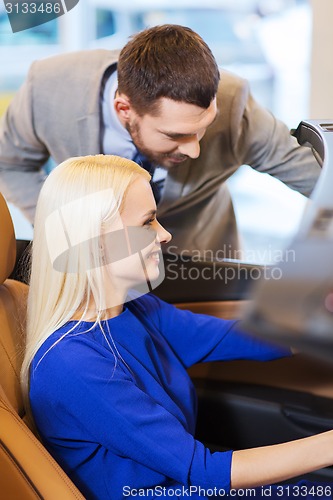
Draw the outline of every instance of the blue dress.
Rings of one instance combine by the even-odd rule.
[[[121,315],[98,324],[86,322],[68,322],[47,339],[34,357],[30,375],[30,401],[36,425],[47,448],[87,498],[100,500],[109,499],[116,500],[132,496],[153,498],[166,497],[187,498],[190,490],[192,499],[204,497],[199,491],[230,490],[230,479],[232,451],[213,453],[194,438],[197,403],[195,391],[186,369],[197,362],[239,359],[269,360],[290,354],[285,350],[259,341],[237,330],[238,323],[180,310],[150,294],[127,303]]]

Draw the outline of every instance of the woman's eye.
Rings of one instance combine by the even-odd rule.
[[[155,220],[155,218],[151,218],[150,220],[149,218],[146,222],[145,220],[144,226],[151,226],[152,224]]]

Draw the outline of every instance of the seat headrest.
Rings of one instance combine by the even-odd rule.
[[[9,277],[12,272],[14,268],[16,257],[16,245],[14,229],[12,219],[6,202],[0,192],[0,285]]]

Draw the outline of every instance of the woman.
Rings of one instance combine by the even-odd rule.
[[[128,292],[137,284],[156,279],[159,275],[160,246],[172,237],[156,221],[156,207],[149,182],[149,174],[133,162],[118,157],[99,155],[69,159],[56,168],[47,179],[40,194],[35,223],[29,303],[27,348],[22,370],[22,385],[26,400],[39,433],[49,450],[87,498],[116,500],[129,496],[171,496],[201,498],[205,492],[244,488],[274,483],[333,463],[333,432],[279,445],[248,450],[212,453],[194,438],[196,404],[194,390],[186,371],[189,366],[200,361],[225,360],[241,358],[267,360],[290,354],[285,351],[255,340],[237,330],[237,323],[179,310],[140,290],[138,298],[129,301]]]

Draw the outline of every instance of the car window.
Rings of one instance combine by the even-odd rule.
[[[292,240],[298,229],[306,206],[308,201],[306,197],[295,191],[290,189],[280,181],[267,174],[261,174],[244,165],[227,181],[232,196],[237,223],[241,239],[241,250],[237,256],[241,261],[249,263],[274,264],[282,259],[282,252]]]

